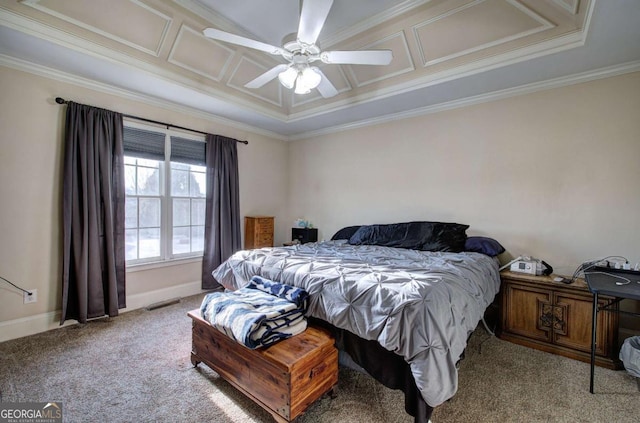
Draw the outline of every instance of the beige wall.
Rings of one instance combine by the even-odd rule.
[[[560,273],[571,274],[577,265],[585,260],[615,254],[625,256],[635,264],[640,258],[640,72],[566,87],[309,139],[292,143],[290,154],[290,218],[307,217],[319,228],[319,237],[328,239],[339,228],[347,225],[422,220],[452,221],[470,224],[469,234],[489,235],[500,241],[512,256],[527,254],[547,260]]]
[[[0,195],[0,276],[28,289],[38,289],[38,303],[24,305],[20,291],[0,281],[0,341],[56,327],[60,307],[61,223],[62,138],[65,108],[54,103],[55,96],[83,103],[249,141],[249,146],[238,144],[240,175],[240,198],[242,215],[255,213],[275,215],[277,234],[286,233],[284,226],[291,226],[280,218],[286,211],[288,180],[288,143],[192,116],[22,72],[4,67],[0,67]],[[201,260],[193,263],[132,272],[127,274],[127,301],[129,309],[199,291]],[[286,239],[277,235],[276,242],[281,243]]]
[[[20,292],[0,282],[0,341],[56,327],[60,305],[60,196],[64,108],[53,103],[55,96],[249,141],[249,146],[239,145],[241,214],[276,215],[276,246],[289,238],[292,221],[300,216],[311,220],[319,229],[319,239],[329,238],[336,230],[345,225],[404,221],[413,219],[455,221],[472,225],[468,233],[492,236],[502,242],[511,255],[530,254],[547,260],[561,273],[571,273],[581,261],[616,253],[640,262],[640,189],[637,184],[640,179],[640,97],[629,93],[640,93],[640,73],[627,75],[309,139],[289,144],[200,118],[6,68],[0,66],[0,240],[0,275],[26,288],[38,289],[39,301],[23,306]],[[132,308],[199,291],[200,262],[128,273],[128,306]]]

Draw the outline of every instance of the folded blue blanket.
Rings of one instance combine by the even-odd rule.
[[[302,289],[254,276],[248,286],[231,292],[218,292],[207,294],[204,299],[201,306],[201,314],[204,319],[229,337],[251,349],[268,346],[278,341],[288,338],[305,330],[307,325],[304,316],[307,305],[308,293]]]
[[[289,285],[265,279],[259,276],[253,276],[249,283],[245,288],[252,289],[257,289],[286,300],[295,304],[300,309],[306,312],[307,306],[307,302],[309,294],[303,289]]]

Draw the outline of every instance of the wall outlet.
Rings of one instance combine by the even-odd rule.
[[[30,289],[32,290],[27,290],[32,294],[30,295],[26,292],[23,293],[24,295],[23,303],[26,304],[33,303],[37,302],[37,290],[35,289]]]

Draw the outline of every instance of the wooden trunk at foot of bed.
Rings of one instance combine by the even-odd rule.
[[[187,314],[193,319],[191,360],[194,365],[203,362],[230,383],[271,414],[278,421],[291,421],[303,413],[309,406],[323,395],[333,389],[338,379],[338,355],[332,336],[324,329],[310,326],[302,333],[262,349],[252,350],[234,341],[202,319],[199,310],[193,310]]]

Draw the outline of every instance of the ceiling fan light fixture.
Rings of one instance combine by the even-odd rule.
[[[294,94],[306,94],[310,93],[311,88],[305,84],[304,83],[303,79],[301,76],[297,78],[294,92],[296,93]]]
[[[274,55],[280,55],[287,63],[281,63],[272,68],[245,84],[247,88],[258,89],[278,77],[281,85],[288,89],[295,89],[295,94],[305,94],[316,88],[323,98],[333,97],[339,93],[319,68],[309,65],[317,60],[327,64],[372,65],[388,65],[393,58],[392,50],[322,51],[316,42],[328,16],[334,0],[300,0],[300,18],[297,32],[285,36],[282,42],[284,47],[278,47],[248,38],[212,28],[207,28],[202,32],[207,38],[258,50]]]
[[[298,71],[290,67],[279,74],[278,77],[281,84],[288,89],[293,88],[295,83],[298,76]]]
[[[316,67],[307,67],[301,72],[300,78],[303,78],[305,84],[311,89],[316,88],[320,83],[322,78],[320,74],[315,71]]]
[[[307,66],[303,70],[299,72],[296,80],[295,91],[293,91],[297,94],[306,94],[319,85],[321,81],[322,77],[319,73],[314,70],[316,68]]]

